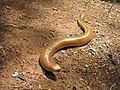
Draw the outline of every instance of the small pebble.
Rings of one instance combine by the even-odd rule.
[[[6,9],[11,10],[12,8],[13,7],[7,6],[6,5]]]
[[[57,8],[53,7],[52,9],[56,11],[59,10]]]
[[[87,68],[90,66],[86,65],[84,66]]]
[[[87,73],[87,68],[82,68],[82,72],[84,73]]]
[[[93,48],[88,49],[94,52],[96,52],[96,50],[97,49]]]
[[[64,54],[65,52],[65,50],[61,50],[61,53]]]
[[[4,47],[0,46],[0,50],[1,49]]]
[[[15,71],[15,72],[12,73],[12,77],[16,78],[17,77],[22,80],[25,80],[23,73],[20,73]]]
[[[18,76],[18,72],[13,72],[12,74],[12,78],[13,76],[14,78]]]
[[[22,80],[25,80],[23,73],[18,73],[18,76],[17,77]]]

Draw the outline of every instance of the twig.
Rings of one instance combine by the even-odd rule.
[[[114,89],[112,88],[116,86],[117,88],[117,86],[120,87],[120,83],[118,82],[114,83],[112,86],[111,84],[110,90]]]
[[[108,13],[110,13],[110,12],[116,1],[117,0],[114,0],[112,5],[109,10]]]

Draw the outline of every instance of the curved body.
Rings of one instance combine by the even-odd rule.
[[[43,67],[44,68],[49,71],[54,72],[58,71],[62,68],[57,64],[54,64],[50,62],[51,58],[55,52],[63,48],[73,46],[81,46],[86,44],[93,38],[93,34],[91,29],[90,28],[84,21],[79,18],[77,21],[78,23],[83,29],[84,34],[82,36],[78,37],[71,38],[67,38],[60,40],[58,40],[50,44],[44,48],[42,49],[40,57],[40,62]]]

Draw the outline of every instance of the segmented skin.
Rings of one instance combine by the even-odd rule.
[[[40,54],[40,62],[43,68],[49,71],[54,72],[60,71],[61,67],[57,64],[52,63],[50,62],[53,55],[55,53],[59,50],[66,47],[77,46],[81,46],[87,44],[93,37],[93,33],[89,26],[80,18],[77,19],[78,25],[80,25],[82,27],[84,34],[82,36],[78,37],[70,38],[66,38],[59,40],[52,42],[54,43],[49,44],[45,47],[43,48]]]

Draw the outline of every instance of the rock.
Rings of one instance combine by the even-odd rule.
[[[12,77],[14,77],[14,78],[18,76],[18,71],[17,73],[16,71],[12,73]]]
[[[87,68],[90,66],[86,65],[84,66]]]

